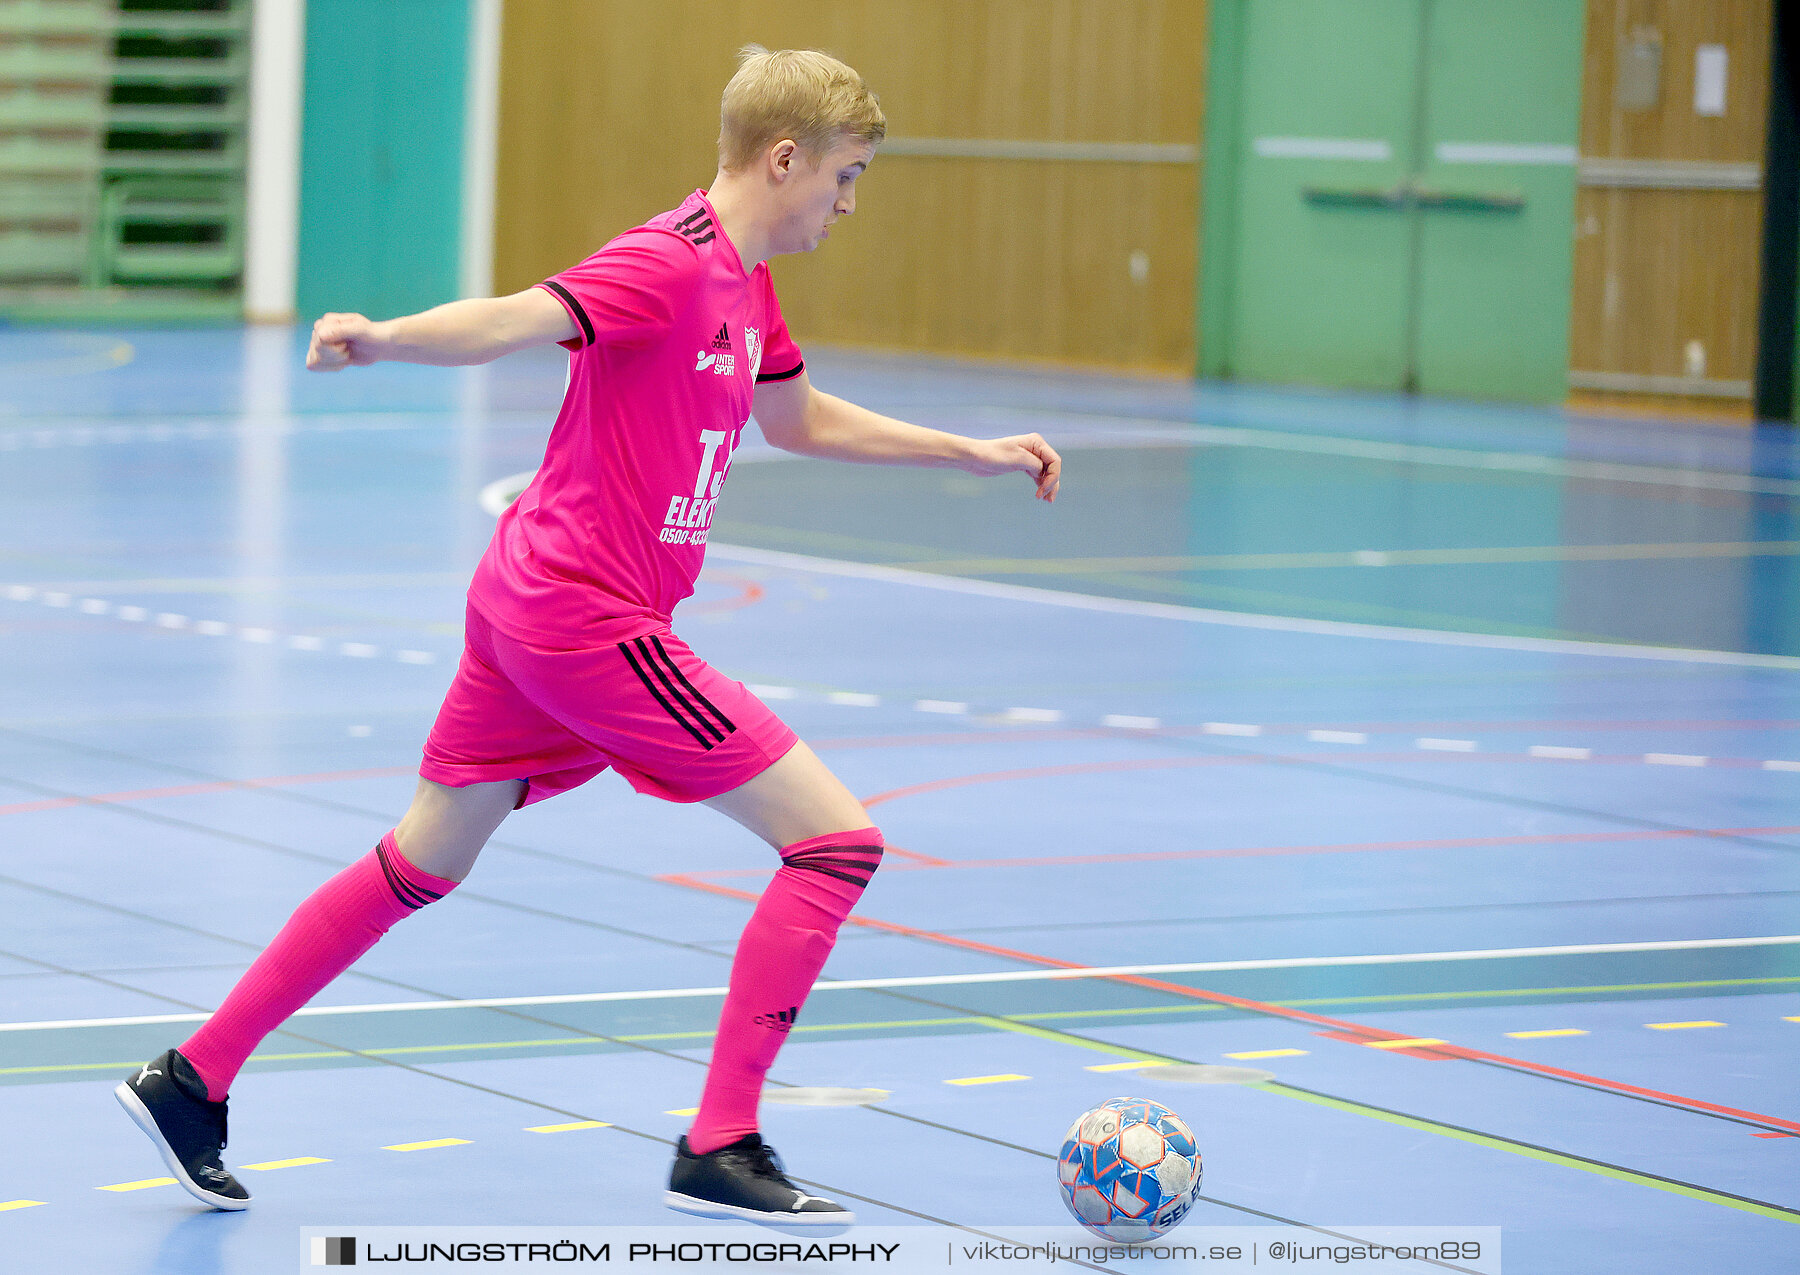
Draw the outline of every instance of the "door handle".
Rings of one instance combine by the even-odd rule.
[[[1509,191],[1480,192],[1474,191],[1445,190],[1415,186],[1413,194],[1422,208],[1450,211],[1479,211],[1516,212],[1523,209],[1525,202],[1523,195]]]
[[[1414,181],[1408,180],[1388,188],[1309,186],[1302,189],[1302,198],[1308,203],[1325,207],[1364,208],[1399,211],[1415,206],[1431,210],[1515,212],[1523,209],[1525,202],[1523,195],[1509,191],[1485,192],[1441,189],[1421,186]]]
[[[1411,201],[1412,190],[1408,184],[1402,183],[1390,188],[1364,188],[1308,186],[1302,189],[1302,198],[1308,203],[1330,207],[1352,207],[1400,210],[1408,206]]]

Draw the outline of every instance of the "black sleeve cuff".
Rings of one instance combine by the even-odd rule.
[[[790,369],[778,372],[762,372],[757,375],[756,380],[757,384],[790,380],[800,375],[806,369],[803,360]]]
[[[583,333],[582,347],[590,345],[594,342],[595,336],[593,325],[578,300],[561,284],[553,280],[547,280],[540,285],[561,298],[577,321]]]

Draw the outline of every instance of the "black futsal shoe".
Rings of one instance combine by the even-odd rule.
[[[685,1134],[678,1141],[665,1203],[674,1210],[710,1218],[746,1220],[785,1226],[847,1227],[855,1222],[854,1214],[831,1200],[806,1194],[786,1177],[777,1154],[754,1132],[704,1155],[691,1152]]]
[[[115,1087],[115,1096],[136,1124],[151,1138],[176,1181],[195,1198],[221,1210],[244,1210],[252,1197],[222,1164],[220,1154],[227,1142],[227,1101],[209,1102],[205,1083],[185,1057],[171,1048]]]

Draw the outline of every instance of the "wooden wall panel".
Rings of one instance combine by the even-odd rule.
[[[1580,240],[1575,262],[1576,321],[1572,328],[1571,367],[1659,376],[1684,376],[1686,343],[1699,339],[1707,351],[1706,380],[1750,381],[1757,353],[1757,290],[1761,194],[1753,191],[1587,189],[1578,191],[1576,225],[1594,228]]]
[[[1588,0],[1581,141],[1583,156],[1760,162],[1763,153],[1772,29],[1772,0]],[[1641,26],[1662,35],[1661,93],[1656,108],[1645,111],[1620,111],[1614,93],[1620,44]],[[1729,52],[1727,112],[1724,116],[1700,116],[1693,110],[1693,83],[1696,48],[1703,44],[1724,44]]]
[[[1193,0],[876,0],[717,2],[698,10],[601,0],[507,0],[503,33],[495,289],[521,288],[585,255],[613,234],[675,203],[714,175],[718,98],[742,43],[825,48],[857,67],[881,97],[892,137],[1170,143],[1198,146],[1202,97],[1204,5]],[[1199,181],[1197,164],[931,158],[881,155],[858,187],[858,211],[818,253],[770,263],[797,338],[1186,371],[1193,359]],[[1145,253],[1149,272],[1137,283],[1128,270],[1133,251]]]
[[[1755,363],[1761,227],[1761,194],[1751,190],[1618,189],[1587,187],[1579,193],[1570,364],[1574,371],[1670,377],[1688,376],[1686,349],[1697,340],[1705,351],[1704,381],[1749,383]],[[1583,157],[1760,165],[1763,157],[1772,19],[1771,0],[1589,0],[1580,150]],[[1650,110],[1622,111],[1614,98],[1619,49],[1638,27],[1656,30],[1663,39],[1659,102]],[[1701,116],[1694,111],[1694,53],[1700,44],[1724,44],[1728,51],[1727,111],[1722,117]]]

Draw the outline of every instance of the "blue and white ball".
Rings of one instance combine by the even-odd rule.
[[[1142,1243],[1168,1232],[1184,1218],[1201,1189],[1202,1159],[1192,1130],[1178,1115],[1154,1101],[1120,1096],[1091,1109],[1076,1120],[1067,1133],[1057,1161],[1064,1201],[1073,1216],[1091,1233],[1113,1242]]]

